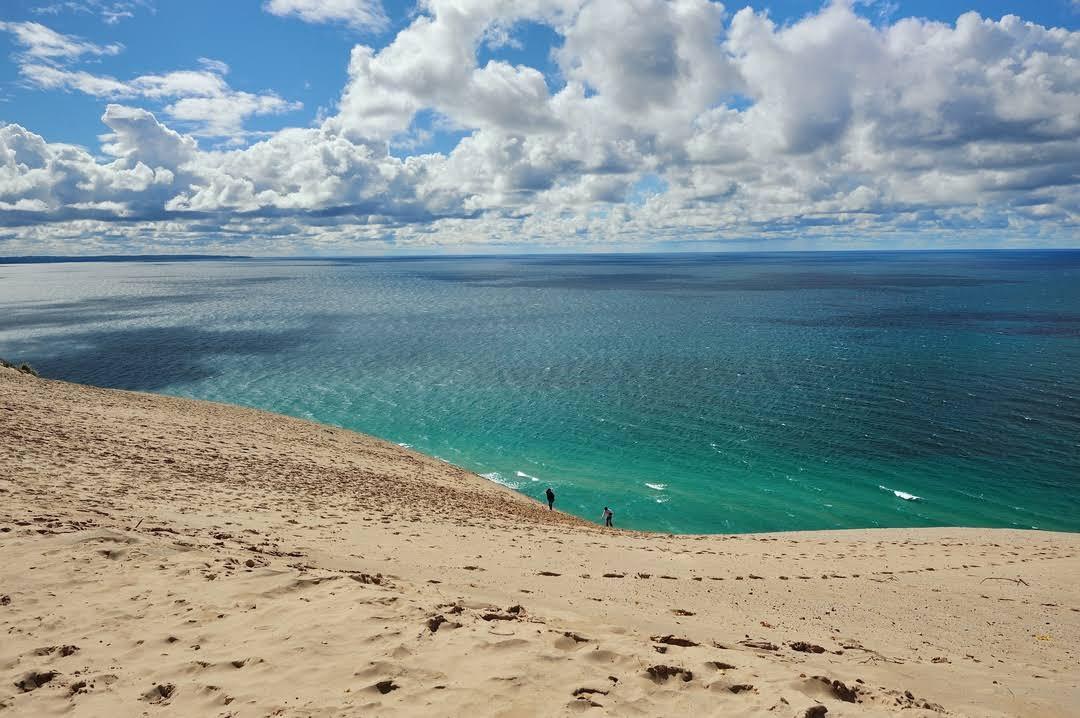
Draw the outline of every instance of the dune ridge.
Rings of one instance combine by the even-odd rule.
[[[1045,532],[974,529],[869,530],[724,536],[674,536],[607,530],[546,507],[449,464],[368,436],[250,409],[50,381],[0,369],[0,715],[298,716],[345,715],[473,715],[1080,716],[1080,535]]]

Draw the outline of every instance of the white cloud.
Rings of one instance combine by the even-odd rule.
[[[75,71],[44,64],[27,63],[20,66],[20,73],[26,81],[41,89],[53,89],[74,90],[98,97],[118,97],[132,94],[128,85],[111,77],[94,75],[84,71]]]
[[[114,25],[123,20],[134,17],[137,10],[149,8],[153,12],[153,6],[150,0],[66,0],[32,8],[32,12],[41,15],[58,15],[65,12],[69,12],[85,15],[97,15],[105,24]]]
[[[688,242],[764,238],[899,243],[914,235],[1075,244],[1080,215],[1080,33],[1038,26],[1010,16],[994,21],[968,13],[951,25],[912,18],[874,24],[840,1],[784,27],[747,8],[730,17],[708,0],[428,0],[414,20],[383,48],[355,47],[340,104],[318,127],[282,130],[244,149],[207,152],[145,111],[110,104],[103,119],[111,131],[102,149],[112,158],[103,163],[79,148],[51,143],[18,126],[4,127],[0,140],[0,205],[22,241],[48,241],[42,218],[65,237],[94,234],[131,242],[167,241],[166,237],[247,238],[247,251],[349,250],[392,241],[395,247],[544,245],[638,248],[657,241]],[[271,93],[256,95],[233,90],[224,79],[227,67],[207,61],[200,70],[148,75],[126,81],[27,61],[27,78],[43,87],[74,89],[105,98],[164,102],[164,116],[197,133],[230,134],[252,115],[285,112],[293,105]],[[510,46],[517,22],[546,23],[564,39],[554,55],[561,77],[545,77],[539,69],[495,59],[479,64],[476,50],[485,42]],[[420,111],[465,134],[451,151],[398,158],[387,151],[420,143],[433,132],[417,124]],[[663,189],[646,193],[634,190],[643,177],[659,177]]]
[[[220,96],[193,96],[183,97],[165,107],[165,113],[177,121],[190,123],[198,128],[195,134],[213,137],[230,137],[239,141],[245,134],[243,127],[245,121],[253,116],[275,115],[300,109],[303,103],[287,101],[273,93],[257,95],[245,92],[231,91]]]
[[[269,0],[263,5],[266,11],[279,16],[294,16],[308,23],[327,23],[340,22],[358,30],[383,30],[388,24],[388,20],[379,0]]]
[[[198,136],[227,138],[233,142],[240,142],[247,135],[243,126],[250,117],[281,114],[301,109],[302,103],[288,101],[271,91],[256,94],[232,89],[224,77],[229,71],[228,64],[220,60],[198,57],[199,70],[180,70],[159,74],[146,74],[124,81],[108,75],[73,69],[72,65],[85,56],[116,55],[124,49],[118,44],[98,45],[74,36],[58,33],[38,23],[0,23],[0,31],[11,32],[23,50],[14,58],[24,82],[40,89],[74,91],[109,100],[142,99],[167,102],[163,109],[164,114]]]
[[[560,127],[548,104],[550,98],[543,74],[534,68],[494,60],[480,67],[475,52],[492,25],[506,26],[527,18],[557,24],[581,3],[577,0],[469,0],[430,0],[422,6],[427,12],[417,17],[409,27],[399,32],[391,43],[377,52],[368,46],[354,47],[349,64],[349,78],[333,126],[354,139],[389,139],[408,130],[412,118],[419,110],[431,107],[455,123],[468,128],[496,127],[518,132],[555,131]]]
[[[118,159],[118,167],[130,168],[141,162],[151,167],[176,170],[197,155],[197,145],[194,140],[163,126],[149,111],[113,104],[109,104],[102,118],[103,123],[113,132],[105,137],[104,151]]]
[[[74,60],[84,56],[98,56],[117,55],[124,47],[118,43],[99,45],[76,36],[59,33],[39,23],[33,22],[8,22],[0,21],[0,31],[11,33],[16,43],[23,48],[22,56],[32,60],[49,62]]]
[[[40,88],[71,90],[110,100],[127,100],[140,98],[171,101],[164,108],[164,114],[188,127],[198,136],[239,138],[245,134],[243,127],[245,121],[252,116],[273,115],[302,109],[302,103],[288,101],[272,92],[254,94],[232,89],[220,73],[227,70],[227,64],[203,59],[201,64],[208,69],[175,71],[163,74],[141,75],[128,81],[44,64],[27,63],[20,66],[20,72],[27,81]]]
[[[109,163],[100,163],[82,148],[61,144],[51,144],[15,124],[0,128],[0,200],[10,208],[44,217],[98,216],[104,218],[122,218],[135,214],[153,213],[167,200],[176,177],[175,169],[192,156],[195,149],[193,141],[161,126],[145,111],[110,106],[102,120],[113,130],[104,149],[117,158]]]
[[[204,57],[200,57],[197,61],[199,65],[209,72],[219,75],[227,75],[230,71],[230,66],[225,62],[220,60]]]
[[[652,112],[696,114],[707,108],[726,87],[739,84],[726,59],[717,51],[716,38],[722,31],[723,6],[705,0],[594,0],[585,4],[564,31],[565,42],[556,55],[566,76],[596,90],[598,94],[626,113]]]

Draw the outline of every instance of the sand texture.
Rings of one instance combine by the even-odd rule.
[[[47,381],[0,368],[0,716],[380,716],[384,715],[871,716],[1080,716],[1080,535],[983,529],[870,530],[735,536],[671,536],[607,530],[554,511],[443,462],[359,434],[253,410]]]

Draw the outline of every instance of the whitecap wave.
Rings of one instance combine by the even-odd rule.
[[[879,486],[880,489],[891,492],[898,498],[909,501],[913,501],[922,500],[922,497],[914,495],[904,491],[896,490],[880,485]]]
[[[662,491],[666,489],[667,485],[660,483],[647,483],[646,481],[645,486],[657,491]]]
[[[513,489],[517,488],[515,484],[507,480],[498,472],[490,472],[488,473],[480,474],[480,476],[488,480]]]
[[[538,477],[532,476],[522,471],[516,471],[516,476],[521,478],[525,478],[529,479],[534,482],[539,482],[540,480]]]

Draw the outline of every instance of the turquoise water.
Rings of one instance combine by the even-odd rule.
[[[682,532],[729,532],[886,526],[968,525],[1080,530],[1080,251],[581,256],[372,260],[259,260],[0,265],[0,357],[33,363],[44,375],[82,382],[244,404],[359,430],[441,457],[536,497],[553,485],[560,507],[595,521],[609,504],[619,526]]]

